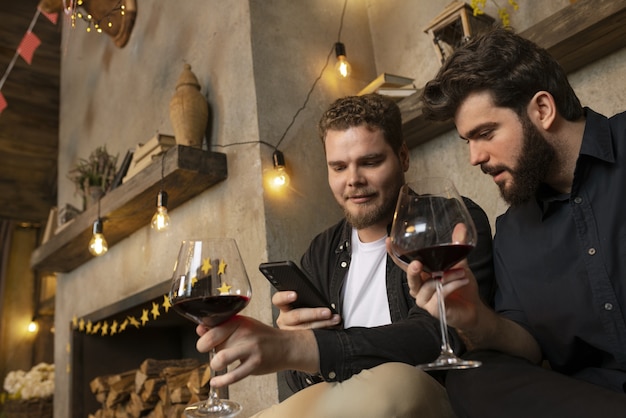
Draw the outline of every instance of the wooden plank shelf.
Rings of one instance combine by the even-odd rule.
[[[568,6],[524,31],[520,35],[536,43],[550,52],[561,64],[568,74],[620,49],[626,47],[626,0],[581,0]],[[411,149],[455,128],[452,122],[435,122],[426,120],[423,116],[420,99],[421,89],[417,93],[397,102],[402,112],[403,131],[407,144]]]
[[[103,220],[104,234],[110,248],[137,230],[149,224],[156,209],[156,199],[161,186],[168,194],[168,210],[172,210],[208,188],[227,178],[226,155],[185,146],[177,145],[167,151],[163,158],[159,158],[127,181],[102,197],[100,201],[100,215]],[[30,263],[32,268],[40,271],[59,272],[69,272],[94,257],[88,252],[88,244],[91,238],[93,225],[98,216],[98,208],[95,204],[73,219],[56,234],[32,253]]]

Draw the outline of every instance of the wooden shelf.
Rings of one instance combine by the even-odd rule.
[[[200,149],[179,145],[168,150],[163,159],[158,159],[124,183],[104,196],[100,202],[100,214],[104,221],[104,234],[110,248],[137,230],[149,224],[156,209],[156,198],[161,186],[168,194],[168,209],[172,210],[213,185],[227,178],[226,154],[209,152]],[[92,258],[87,247],[92,235],[93,222],[98,218],[98,207],[94,206],[81,213],[62,229],[33,252],[30,263],[33,269],[52,272],[69,272]],[[163,184],[161,178],[163,172]]]
[[[626,47],[626,0],[581,0],[572,4],[524,31],[520,35],[536,43],[550,52],[560,63],[568,74],[620,49]],[[398,102],[402,112],[404,136],[410,148],[426,142],[441,134],[454,129],[453,122],[434,122],[426,120],[422,114],[420,98],[421,90],[416,93]]]

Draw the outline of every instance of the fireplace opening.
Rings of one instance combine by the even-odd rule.
[[[83,418],[92,414],[102,407],[90,389],[90,382],[98,377],[122,373],[138,368],[145,359],[164,360],[195,358],[204,363],[208,361],[208,355],[196,352],[195,345],[197,338],[194,324],[178,315],[171,307],[166,307],[164,297],[169,290],[170,281],[167,281],[108,306],[72,322],[71,373],[71,399],[72,417]]]

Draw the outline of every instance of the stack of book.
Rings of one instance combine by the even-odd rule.
[[[417,90],[413,84],[414,79],[387,73],[382,73],[358,93],[358,95],[362,95],[372,93],[376,93],[394,98],[394,99],[398,100],[411,95],[417,92]]]
[[[174,136],[169,135],[157,134],[144,144],[138,144],[138,145],[133,153],[131,161],[123,181],[124,183],[152,163],[154,160],[176,144]]]

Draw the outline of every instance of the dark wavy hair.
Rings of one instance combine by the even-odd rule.
[[[529,102],[538,91],[548,91],[554,98],[557,109],[561,116],[570,121],[577,120],[584,116],[584,111],[561,66],[547,51],[528,40],[504,28],[496,28],[470,40],[464,45],[456,50],[442,66],[435,78],[427,83],[422,92],[423,113],[426,118],[433,120],[448,120],[453,118],[459,105],[473,92],[486,91],[490,92],[496,106],[510,108],[520,117],[526,114],[526,108]]]
[[[378,94],[373,93],[360,96],[349,96],[336,100],[321,117],[318,126],[318,131],[323,144],[328,130],[346,130],[352,127],[364,125],[371,130],[380,129],[386,141],[397,154],[403,143],[401,112],[397,105],[392,99]]]

